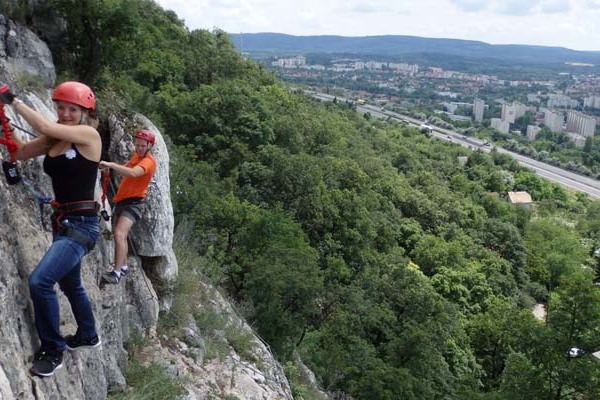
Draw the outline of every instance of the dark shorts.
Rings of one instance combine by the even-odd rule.
[[[145,207],[145,202],[143,198],[132,198],[123,200],[115,204],[115,208],[113,213],[115,220],[122,216],[127,218],[135,222],[139,221],[143,214]]]

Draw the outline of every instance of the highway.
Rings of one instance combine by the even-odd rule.
[[[516,159],[519,164],[533,171],[540,177],[563,186],[570,189],[588,194],[591,198],[600,199],[600,181],[568,171],[510,151],[497,147],[495,149],[500,153],[506,154]],[[478,149],[487,152],[491,152],[491,146],[484,144],[485,142],[475,138],[465,136],[457,132],[433,126],[429,124],[433,130],[432,137],[433,137],[467,147]],[[424,122],[417,119],[390,111],[368,104],[356,105],[357,111],[361,113],[368,113],[375,118],[385,119],[390,118],[420,127]],[[336,96],[315,92],[305,91],[306,94],[324,101],[332,101]],[[348,101],[353,102],[353,100],[337,97],[337,101],[344,102]]]

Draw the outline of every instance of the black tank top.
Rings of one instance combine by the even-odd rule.
[[[64,154],[53,157],[46,155],[43,162],[44,172],[51,177],[55,200],[60,203],[64,203],[90,200],[94,200],[94,196],[96,184],[98,168],[99,162],[89,160],[82,155],[73,143],[70,149]]]

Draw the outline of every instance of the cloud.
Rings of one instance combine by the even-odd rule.
[[[368,14],[371,13],[376,13],[384,11],[380,9],[375,5],[371,3],[356,3],[349,6],[348,10],[352,12]]]
[[[594,10],[600,10],[600,0],[587,0],[586,3],[586,7],[591,9]]]
[[[459,9],[463,11],[470,12],[475,12],[484,11],[488,6],[490,2],[489,0],[451,0],[451,3],[455,5]]]
[[[450,0],[453,5],[461,11],[470,12],[481,12],[488,11],[494,14],[498,14],[512,16],[521,16],[533,14],[540,0]]]
[[[600,12],[600,0],[403,0],[399,1],[383,0],[301,0],[154,0],[165,8],[174,9],[190,29],[210,29],[217,27],[228,32],[277,32],[298,35],[321,35],[364,36],[388,34],[397,34],[428,37],[442,37],[484,41],[490,43],[534,44],[552,46],[561,46],[575,49],[599,51],[600,26],[597,22]]]
[[[501,14],[511,16],[524,16],[533,14],[538,3],[538,0],[505,0],[503,1],[496,1],[494,10]]]
[[[571,5],[570,0],[542,0],[540,6],[540,11],[545,14],[560,13],[565,13],[571,10]]]
[[[245,1],[239,2],[241,1],[231,0],[209,0],[208,5],[208,7],[217,9],[228,8],[237,8],[244,7],[246,2]]]
[[[341,7],[339,9],[340,12],[347,12],[361,14],[407,14],[408,10],[397,7],[393,7],[387,2],[362,1],[358,1],[350,4],[345,4]]]
[[[540,13],[544,14],[565,13],[571,10],[571,0],[449,0],[453,5],[461,11],[470,12],[482,12],[487,11],[493,14],[497,14],[509,16],[523,16],[534,15]],[[600,7],[600,0],[587,0],[589,8]]]

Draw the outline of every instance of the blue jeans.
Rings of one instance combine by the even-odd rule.
[[[41,349],[52,351],[63,351],[67,345],[60,331],[60,317],[59,302],[54,287],[57,282],[70,303],[78,328],[76,333],[78,337],[85,339],[93,337],[97,335],[92,307],[81,280],[81,260],[89,252],[90,244],[95,243],[99,236],[99,217],[65,216],[61,223],[63,227],[69,229],[70,233],[54,231],[52,244],[29,277],[29,286],[34,308],[35,324],[41,343]]]

